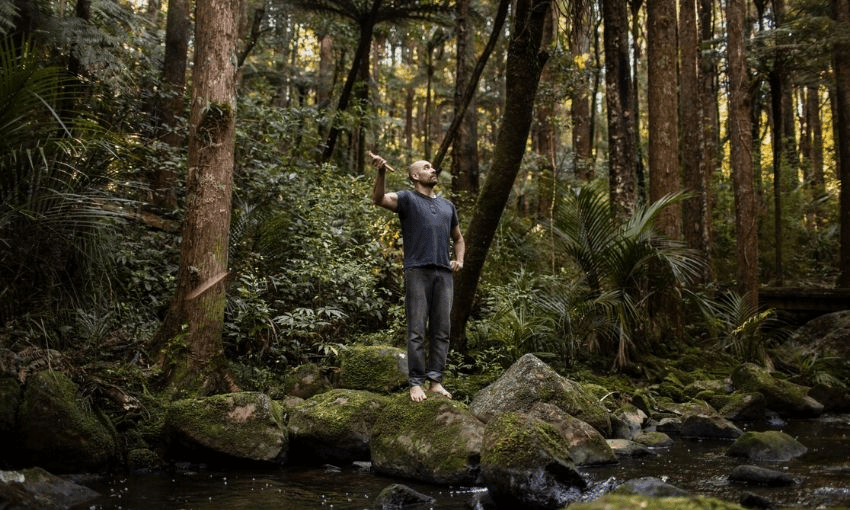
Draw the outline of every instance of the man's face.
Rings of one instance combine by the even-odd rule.
[[[422,160],[420,161],[416,161],[411,167],[410,174],[410,178],[415,181],[419,181],[423,185],[429,187],[433,187],[438,183],[438,179],[436,169],[432,167],[431,163],[427,161]]]

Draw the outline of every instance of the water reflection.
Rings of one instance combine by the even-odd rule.
[[[172,474],[150,474],[108,479],[90,485],[104,496],[79,508],[88,510],[145,509],[153,508],[215,510],[267,509],[310,510],[321,509],[350,510],[369,509],[382,489],[393,483],[404,483],[436,500],[433,508],[447,510],[468,509],[470,501],[485,489],[474,487],[444,487],[386,478],[372,473],[362,465],[328,466],[311,468],[287,466],[277,469],[245,471],[183,471]],[[729,441],[695,441],[676,438],[675,444],[648,457],[623,459],[618,465],[581,469],[598,486],[596,492],[604,492],[604,486],[646,476],[654,476],[692,493],[712,496],[731,501],[739,501],[747,495],[757,495],[784,509],[850,506],[850,414],[811,420],[794,420],[757,427],[781,430],[795,437],[810,449],[806,455],[789,462],[759,465],[789,473],[797,482],[793,487],[773,488],[748,486],[729,482],[727,476],[735,466],[750,462],[724,455]]]

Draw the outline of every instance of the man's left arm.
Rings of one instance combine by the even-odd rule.
[[[457,223],[451,231],[451,236],[454,242],[454,258],[451,262],[451,267],[454,272],[460,271],[463,267],[463,263],[465,254],[465,242],[459,226]]]

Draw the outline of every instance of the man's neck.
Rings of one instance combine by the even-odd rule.
[[[436,195],[433,187],[423,185],[418,182],[414,184],[414,190],[419,193],[426,196],[431,197],[435,197]]]

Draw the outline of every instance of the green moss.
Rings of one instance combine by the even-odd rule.
[[[533,418],[523,414],[511,412],[507,412],[496,417],[487,424],[485,435],[486,451],[482,452],[482,464],[498,466],[525,467],[533,467],[539,458],[539,451],[544,450],[552,456],[567,461],[571,460],[569,453],[556,427],[542,420]]]
[[[387,346],[351,346],[342,351],[340,356],[341,362],[340,387],[385,393],[389,393],[407,385],[407,377],[405,371],[405,352],[398,348]]]
[[[335,389],[312,397],[294,410],[290,420],[291,432],[296,435],[309,423],[321,426],[321,436],[331,441],[348,435],[353,427],[371,427],[382,408],[387,404],[388,398],[371,392],[346,389]],[[368,435],[370,430],[356,430],[356,432]]]
[[[648,496],[608,494],[591,502],[581,503],[574,503],[569,505],[569,510],[602,510],[650,508],[654,510],[745,510],[742,506],[735,503],[723,501],[718,499],[700,496],[687,497],[653,498]]]

